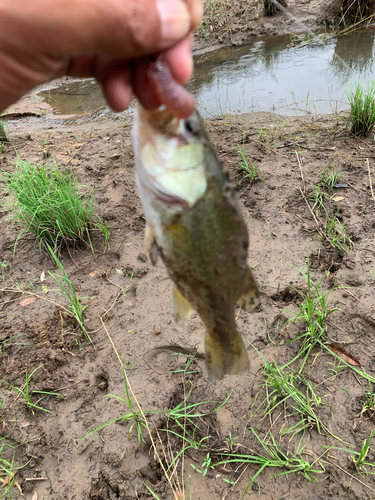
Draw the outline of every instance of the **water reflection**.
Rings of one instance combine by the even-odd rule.
[[[249,45],[238,48],[224,48],[207,55],[197,61],[193,77],[187,88],[197,96],[199,108],[205,117],[227,112],[274,111],[283,114],[295,114],[302,111],[316,113],[329,113],[344,106],[341,102],[345,97],[345,91],[352,82],[364,82],[375,79],[374,43],[375,29],[365,29],[342,37],[326,40],[320,43],[298,45],[291,43],[290,36],[274,37],[255,42]],[[38,95],[47,100],[57,114],[79,116],[98,114],[105,104],[99,85],[87,80],[70,84],[63,88],[55,89],[48,92],[42,92]],[[337,109],[334,100],[338,101]]]
[[[292,45],[289,37],[276,37],[239,48],[227,48],[210,55],[203,63],[196,65],[193,79],[189,87],[198,98],[201,107],[207,115],[216,115],[222,112],[275,111],[285,114],[294,114],[301,111],[329,113],[336,109],[335,100],[339,101],[337,109],[344,107],[343,100],[347,86],[352,82],[371,80],[375,78],[374,55],[374,29],[363,30],[335,39],[326,40],[319,44],[307,44],[299,46]]]
[[[78,117],[87,114],[91,114],[96,112],[106,105],[106,103],[100,87],[95,80],[83,80],[79,81],[70,82],[65,86],[41,92],[37,96],[44,99],[53,109],[55,114],[64,115],[75,115]]]
[[[356,33],[341,37],[337,41],[335,45],[334,52],[331,62],[332,71],[335,78],[342,83],[342,85],[346,84],[349,80],[353,80],[352,72],[356,73],[356,81],[368,78],[367,75],[373,75],[375,58],[374,51],[374,32],[369,30],[363,31],[358,36]]]

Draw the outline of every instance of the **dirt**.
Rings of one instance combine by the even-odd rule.
[[[375,483],[369,466],[357,471],[349,451],[358,452],[374,427],[374,411],[364,411],[365,393],[373,390],[364,378],[347,367],[338,367],[339,361],[327,350],[314,348],[300,373],[311,383],[320,402],[314,407],[326,430],[310,425],[303,434],[282,434],[298,422],[289,400],[268,417],[262,415],[268,395],[262,382],[264,361],[286,365],[300,350],[304,324],[286,321],[299,309],[302,293],[306,292],[308,255],[313,279],[329,292],[330,308],[338,309],[327,320],[327,343],[338,345],[360,362],[370,377],[375,377],[373,345],[375,340],[374,275],[375,204],[367,161],[374,180],[374,151],[372,134],[362,140],[352,136],[345,127],[343,115],[287,118],[268,113],[221,116],[205,122],[219,157],[235,186],[250,236],[249,262],[260,287],[262,304],[252,315],[236,310],[238,328],[242,332],[251,362],[251,373],[212,384],[206,377],[203,348],[204,328],[196,313],[182,330],[173,324],[170,299],[171,284],[160,260],[154,268],[147,258],[143,240],[145,220],[135,184],[130,117],[92,119],[80,123],[45,121],[45,111],[32,95],[14,106],[15,114],[38,114],[43,117],[9,122],[10,141],[0,149],[0,170],[12,170],[17,156],[43,164],[49,158],[72,169],[84,190],[97,187],[96,202],[98,215],[109,222],[111,237],[106,252],[99,232],[90,233],[96,256],[84,243],[61,254],[61,262],[87,307],[83,318],[92,343],[88,343],[75,323],[60,308],[66,304],[49,272],[57,268],[37,247],[31,235],[24,235],[13,249],[21,228],[13,225],[7,199],[0,206],[0,290],[0,478],[6,479],[2,460],[14,461],[16,472],[10,498],[64,500],[154,499],[147,486],[161,499],[183,498],[173,494],[144,426],[140,443],[127,404],[122,369],[114,347],[123,359],[134,394],[147,416],[150,432],[164,468],[187,444],[174,434],[182,431],[171,419],[171,410],[198,403],[197,429],[183,417],[180,421],[202,446],[186,449],[177,462],[171,483],[185,486],[185,499],[234,499],[243,498],[375,499]],[[194,42],[196,55],[223,44],[239,45],[260,36],[300,32],[302,28],[282,12],[263,18],[261,3],[236,0],[229,4],[205,1],[205,17]],[[316,471],[308,479],[296,471],[286,476],[287,468],[265,468],[247,490],[251,478],[259,471],[259,466],[239,462],[203,469],[208,452],[212,464],[222,461],[225,453],[268,456],[260,442],[269,442],[272,433],[284,453],[302,456]],[[323,170],[333,164],[346,188],[334,188],[324,203],[331,217],[336,214],[354,245],[344,251],[319,238],[324,214],[321,209],[314,221],[311,197]],[[327,4],[319,0],[288,2],[288,10],[313,31],[327,18]],[[243,144],[248,159],[264,173],[250,186],[240,177],[238,146]],[[25,377],[34,371],[29,390],[51,392],[37,404],[44,409],[31,411],[14,387],[25,389]],[[375,453],[370,449],[367,461],[375,463]],[[0,487],[0,495],[10,499],[6,487]],[[290,366],[297,371],[301,366],[300,359]],[[42,395],[34,394],[30,399],[36,404]],[[96,432],[91,432],[109,422],[114,422]]]
[[[314,483],[297,474],[274,476],[286,470],[267,469],[258,476],[244,498],[331,498],[374,499],[375,482],[370,475],[356,473],[348,452],[323,447],[339,447],[358,451],[374,426],[372,411],[361,414],[367,382],[348,368],[340,368],[336,376],[330,370],[338,361],[327,351],[314,348],[303,371],[324,403],[315,410],[328,430],[347,444],[312,426],[303,434],[282,436],[282,430],[297,422],[290,409],[286,421],[281,408],[264,420],[259,404],[267,397],[261,382],[263,359],[282,365],[292,360],[300,347],[300,341],[284,344],[304,332],[303,324],[286,322],[301,301],[300,292],[307,289],[306,279],[298,269],[306,273],[308,251],[314,280],[323,278],[323,290],[330,290],[330,307],[339,309],[329,317],[327,336],[330,343],[338,344],[355,357],[372,377],[375,373],[372,345],[375,337],[374,288],[374,205],[366,161],[367,157],[372,170],[374,155],[372,136],[359,140],[346,131],[342,115],[286,118],[267,113],[219,117],[205,122],[219,157],[235,185],[251,239],[249,262],[260,285],[262,304],[252,315],[237,310],[237,324],[247,345],[251,364],[251,374],[239,377],[228,377],[216,384],[209,383],[204,366],[203,346],[204,327],[195,313],[184,329],[178,330],[172,321],[170,297],[171,286],[161,261],[154,268],[147,259],[143,242],[144,218],[134,179],[134,167],[129,121],[107,120],[73,126],[58,125],[48,129],[10,125],[10,142],[3,146],[0,169],[11,170],[17,156],[44,164],[46,153],[62,167],[70,165],[84,189],[97,186],[96,203],[99,216],[110,222],[111,239],[106,252],[100,234],[91,232],[95,255],[84,245],[61,254],[61,261],[87,307],[84,320],[93,344],[88,344],[76,324],[64,315],[58,305],[66,305],[48,271],[57,271],[49,259],[40,252],[29,234],[20,239],[13,259],[13,248],[20,229],[9,225],[11,215],[5,203],[0,208],[0,261],[7,265],[1,268],[0,331],[1,400],[5,406],[0,411],[4,441],[16,448],[7,454],[19,468],[11,496],[43,499],[121,499],[152,498],[144,482],[162,499],[174,498],[144,428],[140,446],[131,420],[122,419],[82,439],[96,428],[131,412],[125,403],[108,395],[126,398],[122,370],[111,342],[122,357],[134,392],[144,411],[156,412],[147,415],[153,437],[158,442],[155,428],[176,430],[163,412],[182,404],[191,388],[189,403],[211,402],[199,407],[201,413],[214,409],[229,397],[228,401],[213,414],[199,418],[196,440],[211,436],[206,448],[188,450],[176,466],[179,476],[184,469],[184,482],[188,499],[190,476],[192,499],[239,499],[258,468],[233,464],[209,469],[205,477],[190,465],[200,468],[208,452],[213,463],[223,460],[222,453],[233,450],[243,454],[266,454],[251,429],[266,442],[270,429],[283,449],[293,453],[304,443],[304,458],[311,462],[323,454]],[[302,194],[308,201],[323,169],[332,164],[344,176],[339,180],[349,187],[334,189],[335,198],[325,201],[328,212],[338,215],[355,247],[345,252],[319,239],[316,224]],[[30,380],[30,389],[61,394],[48,396],[39,403],[46,411],[31,411],[12,386],[24,387],[26,374],[39,367]],[[240,163],[236,145],[243,142],[248,160],[261,167],[265,178],[247,186],[236,169]],[[159,430],[160,439],[175,456],[182,448],[182,439]],[[185,376],[181,373],[192,353],[196,354]],[[26,298],[37,299],[23,306]],[[299,152],[301,171],[295,153]],[[375,459],[371,450],[367,459]]]

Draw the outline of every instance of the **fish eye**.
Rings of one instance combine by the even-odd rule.
[[[189,132],[195,135],[197,135],[199,131],[199,126],[197,122],[191,119],[187,119],[185,122],[185,129]]]

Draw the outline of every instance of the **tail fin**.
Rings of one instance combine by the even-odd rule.
[[[234,328],[231,333],[229,341],[222,342],[216,337],[210,336],[209,332],[206,333],[205,342],[206,366],[210,381],[215,382],[223,378],[227,374],[238,374],[249,371],[250,365],[248,355],[239,332]]]

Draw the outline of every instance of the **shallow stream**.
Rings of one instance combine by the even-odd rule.
[[[375,29],[361,29],[349,35],[310,41],[305,35],[298,37],[281,36],[257,41],[241,47],[231,48],[226,47],[197,58],[193,77],[188,88],[197,98],[199,108],[202,114],[207,117],[229,112],[271,111],[283,114],[330,113],[341,110],[347,107],[346,91],[356,82],[366,83],[375,80],[374,49]],[[51,105],[52,113],[45,114],[47,119],[83,120],[113,114],[107,107],[98,84],[90,79],[68,83],[48,91],[38,92],[37,97]]]

